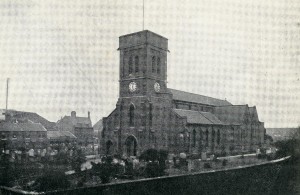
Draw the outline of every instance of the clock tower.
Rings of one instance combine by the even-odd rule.
[[[104,128],[103,129],[103,137],[104,143],[103,147],[106,153],[117,153],[128,156],[134,156],[138,155],[143,151],[150,148],[167,148],[167,137],[166,132],[167,126],[165,117],[169,116],[168,112],[172,109],[172,94],[168,91],[166,82],[167,76],[167,63],[168,39],[147,30],[137,32],[119,37],[120,65],[120,85],[119,98],[114,111],[107,117],[103,119]]]
[[[158,96],[158,94],[167,93],[166,79],[167,75],[167,63],[168,41],[167,39],[159,35],[147,30],[142,31],[122,36],[119,39],[120,63],[120,87],[119,98],[126,98],[136,96]]]

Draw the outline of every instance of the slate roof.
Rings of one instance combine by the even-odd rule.
[[[98,130],[100,130],[100,132],[103,128],[103,120],[101,119],[96,123],[95,124],[93,127],[95,131]]]
[[[47,138],[50,139],[63,139],[67,138],[72,139],[76,139],[77,137],[70,132],[68,131],[47,131]]]
[[[47,131],[42,124],[36,123],[30,122],[32,121],[28,121],[26,122],[4,122],[0,123],[0,131]]]
[[[257,111],[255,106],[253,107],[249,107],[249,110],[252,120],[256,120],[259,121]]]
[[[182,117],[186,117],[187,119],[187,123],[192,124],[206,124],[221,125],[223,124],[216,116],[209,112],[196,111],[192,110],[177,109],[173,109],[176,113]]]
[[[70,121],[74,127],[92,127],[92,124],[90,118],[86,117],[77,117],[65,116],[58,122]]]
[[[227,124],[239,125],[244,123],[245,117],[248,114],[249,110],[247,105],[230,105],[232,106],[227,106],[215,107],[213,113],[222,121]]]
[[[18,119],[23,120],[27,119],[35,123],[39,123],[43,125],[47,130],[51,130],[55,129],[55,123],[53,122],[48,121],[48,120],[41,116],[36,113],[32,112],[19,111],[13,110],[8,110],[8,113],[10,113],[12,117]],[[6,111],[3,109],[1,109],[1,113],[3,113]],[[4,115],[2,115],[2,118],[4,118]]]
[[[190,102],[207,105],[216,106],[223,106],[232,105],[231,103],[226,100],[223,100],[206,96],[196,94],[182,91],[173,89],[169,89],[170,91],[173,95],[173,99],[176,100],[188,102]]]

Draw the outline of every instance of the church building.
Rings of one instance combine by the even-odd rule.
[[[178,154],[182,152],[189,154],[197,154],[204,152],[211,154],[233,154],[245,152],[252,152],[263,145],[265,132],[264,123],[259,121],[256,107],[250,107],[247,105],[233,105],[228,101],[182,91],[173,89],[167,88],[167,65],[168,39],[150,31],[146,30],[140,32],[124,35],[119,38],[120,64],[119,97],[115,108],[109,116],[103,118],[103,130],[100,137],[101,149],[102,154],[117,154],[129,156],[138,156],[144,151],[150,148],[161,149],[166,150],[170,153]]]

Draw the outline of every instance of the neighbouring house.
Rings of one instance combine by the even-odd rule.
[[[2,151],[20,150],[39,149],[45,149],[48,144],[47,135],[47,131],[43,125],[39,123],[36,123],[30,120],[26,119],[19,119],[13,118],[11,114],[8,113],[5,120],[0,122],[0,137],[1,135],[0,144],[0,150]]]
[[[75,111],[72,111],[70,116],[65,116],[60,119],[56,124],[57,129],[60,131],[66,131],[70,132],[75,136],[77,137],[77,143],[81,145],[87,146],[88,145],[92,145],[94,141],[94,132],[92,124],[90,117],[90,112],[88,112],[88,116],[86,117],[81,117],[77,116]]]
[[[11,116],[16,119],[22,120],[27,119],[35,123],[39,123],[43,125],[46,129],[47,131],[51,130],[55,130],[55,127],[56,123],[48,120],[36,113],[32,112],[19,111],[13,110],[8,110],[7,113],[10,113]],[[5,111],[4,109],[0,109],[1,113],[4,113]],[[1,115],[4,116],[4,115],[5,114]],[[0,119],[1,121],[1,117]]]

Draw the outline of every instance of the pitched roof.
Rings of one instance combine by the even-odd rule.
[[[232,105],[228,106],[225,106],[215,107],[213,113],[222,121],[227,124],[231,124],[238,125],[243,124],[245,119],[245,115],[247,115],[249,110],[247,105]]]
[[[103,128],[103,121],[101,118],[99,121],[95,123],[93,127],[95,131],[99,131],[100,129],[100,132]]]
[[[50,139],[63,139],[67,138],[72,139],[76,139],[77,137],[75,135],[68,131],[47,131],[47,138]]]
[[[70,121],[74,127],[92,127],[92,124],[90,118],[86,117],[77,117],[65,116],[60,120],[59,119],[58,123],[63,122]]]
[[[186,117],[187,119],[187,123],[192,124],[207,124],[222,125],[223,123],[214,115],[212,113],[199,111],[189,110],[177,109],[173,109],[176,113],[182,117]]]
[[[44,126],[39,123],[34,123],[30,121],[26,121],[28,122],[4,122],[0,123],[0,131],[47,131],[44,127]]]
[[[43,125],[47,130],[51,130],[55,128],[55,123],[53,122],[48,121],[48,120],[41,116],[36,113],[32,112],[19,111],[13,110],[8,110],[8,113],[11,114],[12,117],[18,119],[23,119],[21,120],[27,119],[34,122],[35,123],[39,123]],[[4,113],[6,111],[2,109],[1,112],[2,113]]]
[[[259,121],[258,115],[257,112],[255,105],[254,107],[249,107],[249,110],[251,118],[253,121]]]
[[[169,89],[170,91],[173,95],[173,99],[176,100],[188,102],[190,102],[207,105],[218,106],[223,106],[232,105],[231,103],[226,100],[223,100],[206,96],[196,94],[182,91],[173,89]]]

